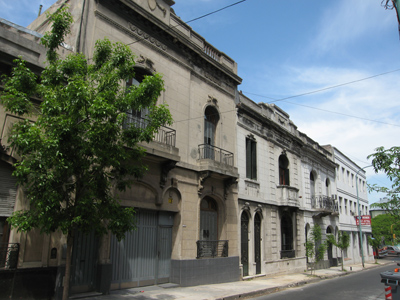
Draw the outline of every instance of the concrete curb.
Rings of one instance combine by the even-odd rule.
[[[338,273],[330,275],[313,275],[316,277],[305,280],[302,280],[298,282],[288,284],[283,286],[271,287],[250,292],[246,292],[224,297],[217,298],[214,300],[232,300],[243,299],[261,296],[270,294],[278,292],[289,288],[302,286],[307,284],[314,283],[325,280],[336,278],[363,271],[371,269],[377,268],[383,265],[389,264],[389,262],[382,264],[377,264],[364,269],[349,271],[345,271],[341,273]],[[303,274],[306,275],[308,274]]]

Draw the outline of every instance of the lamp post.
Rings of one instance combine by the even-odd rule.
[[[364,269],[364,262],[363,243],[362,233],[361,222],[361,211],[359,202],[359,198],[358,181],[358,175],[360,171],[373,166],[371,165],[364,167],[359,169],[356,173],[356,184],[357,198],[358,214],[357,219],[358,217],[359,228],[360,246],[361,249],[362,265]]]

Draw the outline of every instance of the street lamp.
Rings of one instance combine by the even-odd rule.
[[[359,227],[360,246],[361,250],[362,262],[363,269],[364,267],[364,263],[363,244],[362,234],[361,221],[361,211],[359,203],[359,199],[358,180],[358,174],[360,171],[373,166],[371,165],[364,167],[359,169],[356,173],[356,182],[357,198],[358,214],[357,219],[358,217]]]

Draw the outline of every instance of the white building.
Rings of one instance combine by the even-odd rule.
[[[350,236],[350,246],[344,253],[344,264],[362,263],[360,243],[359,226],[356,225],[356,217],[360,211],[362,215],[369,215],[369,207],[367,189],[366,174],[365,170],[360,167],[335,147],[329,145],[323,147],[332,152],[333,156],[337,165],[336,174],[337,193],[339,206],[339,230],[347,232]],[[371,234],[371,226],[361,225],[362,235],[362,240],[364,261],[369,261],[373,260],[373,254],[372,247],[368,246],[367,236]],[[357,202],[359,202],[360,207],[357,206]],[[358,188],[358,197],[357,194],[357,186]]]
[[[298,131],[288,114],[274,104],[256,103],[239,93],[238,101],[237,148],[238,166],[240,176],[238,192],[240,229],[239,236],[242,277],[284,273],[303,272],[307,267],[305,244],[307,233],[315,224],[320,224],[324,240],[327,233],[337,233],[339,224],[336,197],[331,196],[336,193],[335,174],[336,167],[332,154],[304,134]],[[329,267],[337,262],[337,254],[331,246],[319,268]]]

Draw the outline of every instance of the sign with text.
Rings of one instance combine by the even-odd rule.
[[[371,223],[371,216],[369,215],[361,215],[363,216],[358,217],[360,216],[355,216],[356,222],[357,227],[359,224],[359,218],[361,218],[361,225],[369,225],[370,227]]]

